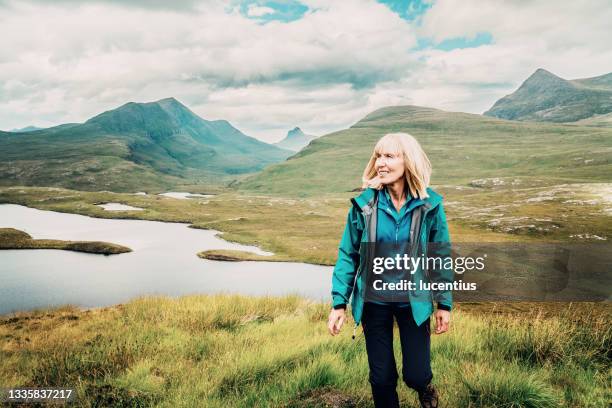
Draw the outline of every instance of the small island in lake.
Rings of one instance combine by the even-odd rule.
[[[33,239],[28,233],[12,228],[0,228],[0,249],[56,249],[108,255],[124,253],[133,251],[130,248],[120,245],[112,243],[96,241],[72,241],[48,239]]]

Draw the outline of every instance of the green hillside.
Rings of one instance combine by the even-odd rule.
[[[148,103],[129,103],[96,116],[81,124],[68,124],[46,129],[24,133],[0,132],[0,177],[2,185],[22,185],[59,186],[85,190],[135,191],[146,189],[163,189],[178,185],[202,182],[212,184],[223,182],[236,175],[257,171],[269,164],[283,160],[292,153],[244,135],[225,120],[206,121],[192,112],[173,97],[154,102]]]
[[[527,121],[564,122],[572,122],[600,115],[605,115],[612,112],[612,73],[592,78],[568,80],[559,77],[543,69],[538,69],[513,93],[504,97],[496,102],[484,115],[506,119]]]
[[[544,185],[572,182],[610,181],[612,173],[612,129],[568,125],[509,121],[472,114],[450,112],[414,106],[384,107],[372,113],[348,129],[330,134],[314,140],[308,146],[285,162],[267,167],[262,172],[247,178],[239,185],[240,189],[253,192],[300,196],[350,191],[361,186],[361,174],[376,141],[383,135],[390,132],[409,132],[420,141],[432,162],[434,170],[432,185],[466,185],[484,179],[504,177],[521,177],[524,184]]]

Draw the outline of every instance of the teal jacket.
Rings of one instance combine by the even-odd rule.
[[[336,308],[348,304],[351,297],[352,313],[356,326],[360,324],[362,315],[368,259],[373,256],[373,245],[367,245],[372,242],[381,242],[377,239],[378,195],[384,193],[373,189],[366,189],[357,197],[351,200],[352,204],[339,248],[338,256],[332,279],[332,306]],[[449,253],[427,254],[427,243],[450,243],[447,221],[442,204],[442,196],[428,187],[429,198],[423,199],[414,199],[409,206],[411,210],[409,223],[403,227],[411,229],[408,233],[411,253],[427,256],[450,256],[450,248],[443,246]],[[414,291],[410,293],[409,300],[413,316],[417,325],[421,325],[433,313],[434,294],[427,291]],[[424,270],[419,268],[414,275],[414,281],[453,282],[453,270],[443,269]],[[435,291],[435,298],[439,307],[449,311],[452,307],[452,291]],[[384,235],[388,236],[389,232],[385,230]]]
[[[378,192],[376,242],[384,244],[384,248],[377,247],[377,255],[382,256],[394,256],[398,253],[401,255],[406,248],[401,248],[398,244],[409,242],[409,234],[411,223],[411,219],[412,209],[423,203],[423,201],[413,197],[408,190],[405,204],[397,211],[394,206],[387,188],[383,188]],[[406,296],[405,301],[396,300],[392,303],[400,307],[410,307],[409,299]],[[389,302],[378,300],[368,299],[366,294],[366,300],[378,304],[388,304]],[[385,282],[395,281],[396,279],[385,278]]]

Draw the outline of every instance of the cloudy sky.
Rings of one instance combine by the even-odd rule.
[[[570,2],[517,0],[278,0],[274,1],[162,0],[0,0],[0,129],[7,130],[32,125],[43,127],[70,122],[81,122],[98,113],[130,101],[145,102],[174,96],[206,120],[226,119],[243,132],[266,141],[279,141],[293,126],[300,126],[305,132],[318,135],[348,127],[368,113],[382,106],[412,104],[480,114],[541,67],[567,79],[596,76],[612,71],[612,5],[609,0],[575,0]]]

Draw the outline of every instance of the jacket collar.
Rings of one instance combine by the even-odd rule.
[[[368,188],[363,190],[361,194],[355,198],[351,199],[352,203],[362,212],[367,207],[372,207],[376,199],[377,194],[379,191],[372,188]],[[432,189],[428,187],[427,190],[429,197],[423,199],[425,205],[430,209],[435,207],[443,201],[443,197]]]
[[[384,187],[379,192],[379,202],[388,204],[390,207],[392,204],[392,200],[388,188]],[[407,193],[406,198],[406,203],[409,204],[413,199],[413,198],[409,190],[405,193]]]

